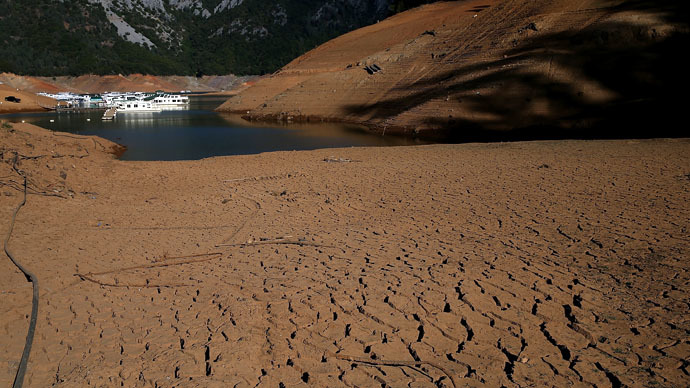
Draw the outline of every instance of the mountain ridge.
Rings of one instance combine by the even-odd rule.
[[[37,0],[30,4],[16,0],[7,0],[0,5],[0,70],[23,75],[55,76],[64,75],[138,73],[159,75],[256,74],[271,73],[301,54],[332,38],[359,27],[374,23],[388,16],[400,1],[384,0],[367,1],[363,0],[275,0],[268,2],[256,0]]]

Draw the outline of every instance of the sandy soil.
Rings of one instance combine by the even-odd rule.
[[[688,21],[679,21],[688,9],[674,9],[670,1],[544,0],[467,0],[426,5],[336,38],[299,57],[276,73],[228,100],[219,110],[241,113],[254,120],[332,120],[361,123],[381,132],[432,134],[444,131],[451,137],[466,138],[476,136],[476,128],[498,131],[545,126],[579,130],[611,116],[617,120],[645,113],[659,119],[659,107],[675,106],[673,95],[684,101],[684,91],[690,84],[688,74],[673,58],[687,43]],[[632,119],[626,125],[640,124],[638,119]],[[381,70],[372,73],[374,64]]]
[[[336,149],[215,158],[188,162],[121,162],[106,153],[114,145],[102,139],[53,133],[23,123],[0,127],[0,233],[5,236],[11,213],[21,200],[20,179],[11,164],[19,152],[17,167],[29,177],[29,199],[19,216],[10,244],[18,259],[38,274],[42,285],[38,325],[26,386],[157,386],[161,387],[346,386],[426,387],[439,386],[595,386],[600,387],[687,386],[690,356],[690,276],[688,259],[690,252],[690,140],[574,141]],[[10,386],[22,350],[30,309],[31,286],[6,259],[0,262],[0,349],[0,385]]]
[[[18,88],[32,93],[45,92],[53,93],[60,92],[89,93],[100,93],[108,91],[132,91],[153,92],[160,90],[171,92],[179,92],[183,90],[189,90],[193,92],[222,92],[243,87],[243,83],[257,77],[251,76],[236,76],[232,75],[195,77],[191,76],[159,76],[136,74],[126,75],[108,75],[104,76],[92,75],[83,75],[76,77],[65,76],[53,77],[40,77],[24,76],[8,73],[0,73],[0,81],[14,88]]]
[[[54,107],[57,103],[57,101],[51,98],[41,96],[22,90],[17,90],[17,89],[4,84],[0,84],[0,114],[8,113],[25,112],[45,111],[47,108]],[[9,96],[13,96],[21,100],[19,103],[7,101],[4,99]]]

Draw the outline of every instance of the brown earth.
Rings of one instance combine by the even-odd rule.
[[[20,170],[29,178],[29,197],[20,212],[9,244],[16,257],[39,276],[41,284],[39,319],[25,386],[291,387],[300,386],[378,386],[393,387],[506,386],[687,387],[690,358],[690,238],[690,140],[594,141],[556,141],[376,148],[350,148],[226,157],[184,162],[122,162],[108,154],[115,145],[102,139],[49,132],[26,124],[0,124],[0,234],[5,237],[12,212],[22,199]],[[11,385],[24,342],[31,305],[31,284],[5,259],[0,262],[0,385]]]
[[[4,84],[0,84],[0,114],[9,113],[43,111],[56,106],[57,101],[51,98],[36,95],[36,94],[17,89]],[[20,103],[8,101],[4,98],[12,96],[20,99]]]
[[[44,92],[52,93],[61,92],[88,93],[100,93],[110,91],[116,91],[125,92],[130,91],[153,92],[160,90],[171,92],[179,92],[183,90],[189,90],[193,92],[221,92],[241,87],[246,82],[257,77],[252,76],[236,76],[232,75],[195,77],[191,76],[158,76],[137,74],[127,75],[108,75],[104,76],[86,75],[75,77],[62,76],[58,77],[44,77],[22,76],[9,73],[0,73],[0,81],[9,86],[33,93]]]
[[[332,120],[361,123],[381,132],[440,134],[458,139],[486,138],[496,131],[519,129],[533,131],[522,138],[535,138],[535,128],[561,128],[581,134],[582,128],[592,128],[603,120],[603,131],[590,132],[595,136],[630,136],[633,129],[649,134],[651,125],[675,122],[668,116],[683,111],[684,94],[690,84],[687,69],[677,57],[688,45],[687,5],[674,1],[614,0],[467,0],[426,5],[334,39],[296,59],[275,74],[262,80],[229,100],[219,110],[245,114],[247,118],[258,120]],[[377,65],[381,70],[372,74],[364,67]],[[564,136],[558,131],[551,131],[546,136]],[[476,130],[489,131],[480,136]]]

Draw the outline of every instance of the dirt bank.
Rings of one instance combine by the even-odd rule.
[[[19,260],[38,274],[42,285],[37,332],[27,376],[27,386],[280,386],[452,386],[448,373],[457,386],[683,386],[687,381],[690,352],[689,290],[690,140],[575,141],[335,149],[216,158],[185,162],[121,162],[108,153],[113,144],[102,139],[55,134],[24,124],[0,127],[0,232],[4,237],[13,210],[21,200],[20,181],[13,164],[29,178],[30,197],[19,215],[10,245]],[[30,310],[31,286],[6,259],[0,261],[1,386],[10,386],[21,353]]]
[[[137,74],[125,75],[84,75],[76,77],[61,76],[57,77],[44,77],[22,76],[9,73],[0,73],[0,81],[14,88],[18,88],[32,93],[45,92],[53,93],[60,92],[89,93],[100,93],[108,91],[132,91],[153,92],[160,90],[171,92],[189,91],[194,92],[220,92],[232,90],[243,86],[243,84],[256,78],[252,76],[236,76],[232,75],[195,77],[191,76],[157,76]]]
[[[231,98],[219,110],[241,113],[254,120],[321,119],[363,123],[381,132],[442,133],[457,140],[551,137],[616,137],[644,136],[664,127],[669,134],[675,119],[679,117],[690,78],[677,56],[688,44],[687,4],[669,1],[542,0],[525,2],[520,0],[469,0],[433,4],[414,9],[334,39],[296,59],[278,72]]]
[[[23,112],[34,112],[45,111],[53,107],[57,104],[57,101],[51,98],[41,96],[28,92],[14,88],[4,84],[0,84],[0,114]],[[13,97],[20,100],[19,102],[6,100],[9,96],[10,100]]]

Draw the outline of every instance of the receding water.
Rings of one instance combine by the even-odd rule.
[[[94,110],[83,112],[53,112],[4,115],[0,117],[14,121],[24,120],[29,123],[48,129],[84,135],[96,135],[126,146],[127,150],[121,158],[125,160],[192,160],[215,156],[249,154],[286,150],[308,150],[322,148],[360,146],[382,146],[419,144],[416,140],[390,136],[382,136],[370,133],[359,126],[331,123],[277,125],[262,123],[250,123],[236,116],[217,113],[214,109],[225,101],[227,97],[205,96],[190,96],[190,110],[165,111],[158,113],[118,113],[114,121],[101,121],[103,110]]]

